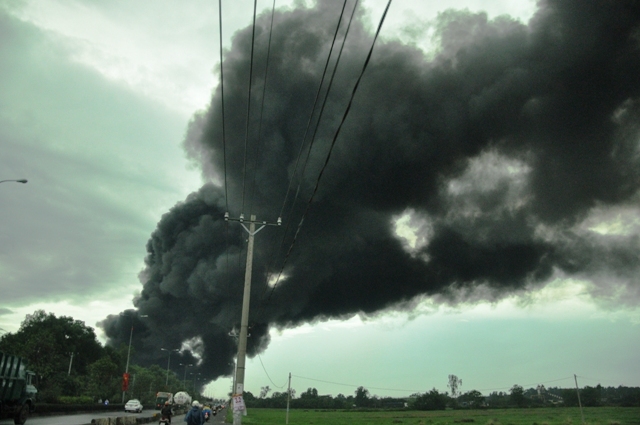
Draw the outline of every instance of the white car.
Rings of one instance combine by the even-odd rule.
[[[125,404],[124,411],[127,412],[135,412],[139,413],[143,411],[143,406],[138,399],[131,399]]]

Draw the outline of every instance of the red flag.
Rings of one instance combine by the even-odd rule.
[[[123,373],[122,390],[123,391],[127,391],[129,387],[129,379],[130,375],[127,373]]]

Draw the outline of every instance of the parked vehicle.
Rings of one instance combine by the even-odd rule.
[[[13,416],[15,424],[24,424],[29,416],[35,409],[37,390],[34,385],[35,381],[35,373],[31,372],[26,369],[26,364],[23,358],[7,354],[0,352],[0,411],[4,415],[8,415]]]
[[[135,412],[139,413],[143,411],[143,406],[139,400],[137,399],[131,399],[125,404],[124,411],[127,412]]]
[[[161,410],[167,400],[171,406],[174,402],[173,398],[173,394],[169,392],[157,392],[156,397],[155,406],[156,410]]]

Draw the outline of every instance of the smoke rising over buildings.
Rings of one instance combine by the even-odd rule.
[[[224,58],[225,144],[222,137],[221,86],[213,94],[209,109],[194,115],[183,142],[187,152],[210,182],[165,214],[147,244],[146,267],[139,276],[144,287],[135,302],[136,310],[108,317],[102,324],[111,342],[127,341],[131,322],[142,328],[133,342],[141,359],[151,361],[163,356],[158,347],[185,349],[177,356],[188,362],[200,360],[199,370],[208,380],[231,373],[236,344],[229,332],[240,323],[247,233],[236,223],[224,222],[227,205],[231,216],[256,214],[259,220],[274,221],[281,213],[285,226],[265,228],[255,239],[249,356],[268,348],[270,327],[285,328],[314,321],[409,308],[425,296],[452,303],[462,300],[491,300],[542,286],[557,276],[586,279],[594,296],[609,303],[637,303],[640,242],[637,214],[640,183],[640,3],[631,1],[610,2],[540,1],[538,11],[528,23],[466,11],[446,11],[433,25],[438,51],[429,54],[399,41],[378,40],[351,109],[291,253],[284,261],[373,38],[360,11],[356,11],[303,177],[296,165],[300,151],[304,162],[312,131],[301,145],[342,5],[322,1],[310,9],[275,10],[267,77],[265,72],[271,13],[259,16],[256,28],[250,123],[246,122],[252,27],[238,32]],[[294,205],[291,201],[299,183],[301,195]],[[293,183],[287,203],[283,206],[292,175]],[[278,286],[271,286],[285,263]],[[259,112],[264,87],[264,111]]]

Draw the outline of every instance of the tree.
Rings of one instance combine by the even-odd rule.
[[[495,391],[490,393],[486,400],[490,407],[506,407],[508,403],[508,394],[501,391],[496,393]]]
[[[44,310],[36,310],[34,313],[26,316],[19,329],[15,334],[5,334],[0,340],[0,350],[21,356],[26,358],[30,366],[40,375],[45,378],[57,372],[68,372],[71,353],[74,353],[72,372],[86,374],[88,365],[104,356],[104,349],[98,341],[93,328],[88,327],[81,321],[65,316],[57,317],[52,313],[47,314]]]
[[[101,399],[113,398],[114,394],[117,393],[120,380],[118,365],[111,360],[107,355],[89,366],[89,389],[91,394]]]
[[[455,375],[452,374],[448,376],[448,385],[447,385],[450,390],[451,393],[451,397],[455,398],[456,397],[460,394],[460,389],[462,385],[462,380]]]
[[[511,404],[512,404],[519,407],[524,407],[525,403],[524,391],[522,386],[515,384],[510,390],[510,400]]]
[[[365,388],[363,386],[359,386],[355,392],[355,403],[357,407],[367,407],[369,404],[370,399],[369,398],[369,391]]]
[[[58,317],[51,313],[47,313],[43,310],[37,310],[32,314],[27,315],[16,333],[3,335],[0,339],[0,350],[9,353],[20,356],[26,359],[28,367],[36,373],[39,379],[39,396],[42,400],[55,401],[59,395],[76,395],[86,390],[83,379],[72,379],[68,376],[86,375],[88,371],[88,366],[101,358],[106,353],[98,341],[93,328],[87,327],[83,322],[66,316]]]
[[[269,386],[263,386],[265,387],[261,387],[261,392],[260,390],[259,398],[263,399],[266,398],[266,397],[271,390]]]
[[[580,392],[581,399],[582,405],[588,407],[592,407],[599,406],[601,402],[602,396],[602,388],[600,384],[595,387],[585,386]]]
[[[318,392],[316,388],[309,388],[303,393],[301,393],[300,398],[317,398],[318,396]]]
[[[563,400],[564,405],[567,407],[576,407],[579,405],[577,393],[575,389],[563,389],[561,393],[561,396]]]
[[[484,403],[485,398],[478,390],[471,390],[459,396],[458,399],[459,402],[466,402],[471,407],[480,408]]]
[[[432,390],[427,393],[417,396],[414,402],[414,408],[421,410],[445,410],[447,402],[447,397],[446,393],[442,394],[438,392],[434,387]]]

